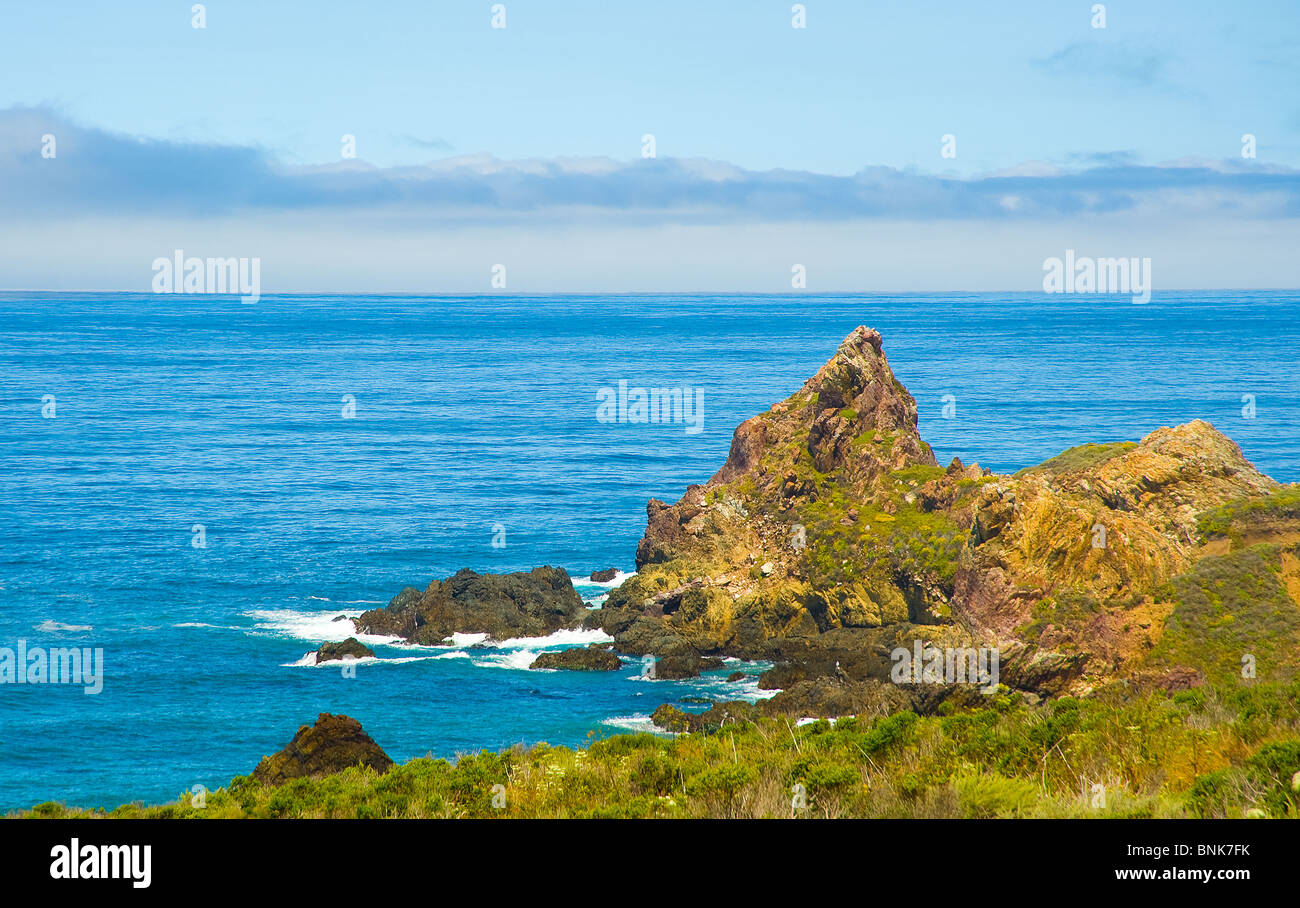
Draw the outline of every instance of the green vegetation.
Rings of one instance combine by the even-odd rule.
[[[418,758],[381,776],[360,766],[319,780],[299,779],[278,787],[264,787],[244,776],[225,788],[208,794],[205,809],[191,807],[188,795],[163,806],[126,805],[111,811],[78,811],[50,803],[36,806],[27,816],[199,818],[252,817],[516,817],[1241,817],[1254,810],[1272,817],[1300,817],[1300,684],[1256,684],[1137,695],[1119,685],[1086,699],[1063,698],[1032,706],[1016,695],[994,695],[985,706],[924,717],[908,712],[795,727],[782,717],[727,723],[705,732],[670,738],[647,734],[617,735],[576,750],[546,746],[462,756],[457,762]]]
[[[1202,537],[1206,539],[1226,536],[1238,543],[1243,532],[1287,521],[1300,521],[1300,484],[1292,484],[1278,489],[1270,494],[1237,500],[1205,512],[1198,517],[1197,528]]]
[[[1014,476],[1022,476],[1029,473],[1043,471],[1056,474],[1087,469],[1127,452],[1137,446],[1136,442],[1126,441],[1107,443],[1088,443],[1071,448],[1036,466],[1023,469],[1017,472]]]
[[[896,497],[889,499],[890,512],[879,505],[851,499],[839,485],[829,485],[817,500],[806,505],[802,513],[811,543],[807,553],[808,571],[820,589],[870,578],[887,579],[900,574],[930,578],[950,591],[966,536],[946,513],[941,511],[925,512],[903,497],[914,488],[944,473],[941,468],[918,466],[894,472]]]
[[[1157,593],[1158,598],[1175,603],[1162,637],[1151,657],[1154,664],[1195,666],[1205,671],[1212,680],[1221,681],[1240,677],[1245,656],[1253,657],[1253,665],[1260,679],[1279,680],[1293,676],[1300,656],[1300,610],[1288,595],[1281,577],[1281,551],[1277,545],[1261,544],[1220,556],[1207,556],[1163,586]]]
[[[1083,627],[1101,613],[1101,607],[1097,600],[1085,591],[1076,589],[1060,590],[1056,595],[1045,598],[1034,605],[1030,622],[1018,628],[1016,632],[1019,637],[1028,641],[1038,641],[1049,625],[1062,625],[1070,627]]]

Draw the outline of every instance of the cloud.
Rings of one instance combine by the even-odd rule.
[[[1131,150],[1111,150],[1113,151],[1078,153],[1067,155],[1067,160],[1072,164],[1094,167],[1119,166],[1136,164],[1139,159],[1137,153]]]
[[[199,217],[285,212],[356,214],[409,223],[530,223],[538,221],[724,224],[738,222],[840,222],[863,219],[919,220],[1048,219],[1120,212],[1173,216],[1199,215],[1272,218],[1300,216],[1300,171],[1266,167],[1255,162],[1182,161],[1175,165],[1138,166],[1119,153],[1094,158],[1095,166],[1070,171],[1032,163],[972,179],[958,179],[876,166],[845,176],[781,169],[754,171],[719,162],[669,158],[627,161],[598,158],[505,161],[486,155],[450,157],[419,167],[378,167],[354,160],[315,166],[286,166],[258,148],[142,139],[77,125],[43,108],[16,108],[0,112],[0,211],[30,219],[66,219],[108,214]],[[52,160],[41,156],[41,136],[55,135],[57,154]]]
[[[1137,49],[1120,44],[1103,44],[1092,42],[1075,42],[1045,57],[1032,60],[1033,64],[1043,70],[1058,75],[1091,79],[1106,77],[1132,87],[1152,87],[1162,82],[1167,68],[1168,58],[1160,52],[1148,49]]]
[[[404,144],[426,150],[444,152],[452,150],[452,145],[444,139],[437,137],[425,138],[406,133],[395,137],[399,141]]]

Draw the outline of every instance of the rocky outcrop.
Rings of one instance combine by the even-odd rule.
[[[556,651],[543,652],[533,661],[530,667],[536,669],[559,669],[583,671],[613,671],[622,667],[622,660],[606,645],[594,645],[587,647],[579,647]]]
[[[586,609],[564,569],[545,566],[526,572],[506,574],[481,574],[465,569],[442,581],[433,581],[423,593],[409,587],[394,597],[386,607],[365,612],[354,622],[359,633],[401,637],[414,644],[437,645],[455,633],[485,633],[496,640],[528,636],[545,636],[558,630],[579,626],[586,615]]]
[[[280,785],[293,779],[303,777],[319,778],[359,765],[364,765],[380,773],[386,773],[394,764],[385,752],[364,732],[359,722],[347,716],[321,713],[313,726],[301,726],[290,743],[280,752],[263,758],[251,774],[254,779],[266,785]]]
[[[605,583],[614,580],[618,573],[617,568],[609,568],[595,571],[588,577],[592,582]]]
[[[689,486],[674,505],[651,499],[636,557],[637,569],[585,623],[614,635],[616,648],[628,654],[731,656],[774,661],[762,684],[839,710],[869,705],[871,685],[888,683],[889,651],[920,639],[957,647],[997,647],[1004,655],[1002,682],[1039,696],[1078,692],[1143,671],[1156,653],[1166,660],[1155,674],[1176,686],[1202,677],[1173,643],[1159,644],[1172,615],[1202,614],[1192,570],[1212,549],[1229,545],[1225,530],[1209,540],[1204,515],[1232,507],[1249,541],[1288,540],[1288,528],[1300,524],[1300,504],[1285,495],[1262,516],[1250,503],[1277,498],[1279,485],[1255,469],[1232,441],[1203,420],[1153,431],[1140,441],[1085,445],[1007,477],[956,460],[942,469],[918,431],[915,402],[892,373],[878,332],[858,327],[801,390],[736,428],[726,463],[706,484]],[[1289,590],[1287,557],[1277,556],[1278,589]],[[907,695],[919,707],[949,694],[922,695]],[[1255,561],[1237,560],[1241,571],[1264,571]],[[1261,616],[1246,637],[1262,636]]]
[[[357,659],[375,656],[373,650],[361,643],[352,636],[341,642],[327,642],[320,647],[315,655],[317,664],[334,660]]]

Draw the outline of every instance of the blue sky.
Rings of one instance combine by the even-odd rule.
[[[810,289],[1032,289],[1043,257],[1069,246],[1096,254],[1151,255],[1164,286],[1296,286],[1300,182],[1300,6],[1292,2],[1112,2],[1097,30],[1090,2],[806,2],[807,29],[793,29],[789,2],[613,3],[505,0],[506,29],[492,29],[490,2],[287,3],[207,2],[205,29],[192,28],[190,2],[4,3],[0,33],[0,136],[1,286],[141,288],[139,261],[187,243],[196,254],[262,256],[266,289],[466,290],[479,287],[490,264],[510,259],[515,290],[783,289],[790,261],[810,261]],[[57,136],[58,156],[41,159],[40,136]],[[1257,158],[1241,157],[1244,133],[1256,135]],[[355,135],[357,158],[341,157],[342,135]],[[640,157],[645,133],[655,135],[656,160]],[[956,158],[940,155],[947,134],[955,136]]]

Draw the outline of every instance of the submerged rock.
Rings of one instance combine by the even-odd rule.
[[[363,729],[358,721],[347,716],[321,713],[313,726],[302,725],[290,743],[280,752],[263,758],[251,774],[254,779],[266,785],[279,785],[296,778],[304,777],[319,778],[359,765],[367,766],[383,774],[395,764]]]

